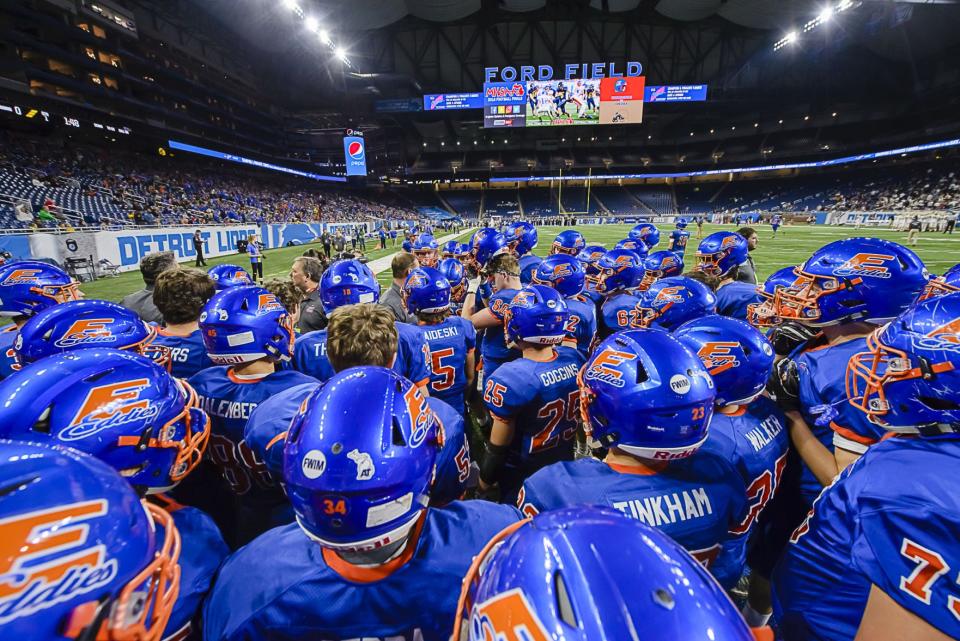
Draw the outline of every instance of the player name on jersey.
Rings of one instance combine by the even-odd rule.
[[[259,403],[230,401],[200,396],[199,400],[201,408],[210,415],[230,419],[248,419]]]
[[[454,326],[448,327],[441,327],[429,330],[425,329],[423,330],[424,336],[426,340],[437,340],[443,338],[455,337],[460,335],[460,332],[458,328]]]
[[[759,452],[776,439],[783,429],[783,424],[774,416],[769,416],[761,422],[759,426],[746,433],[745,436],[755,451]]]
[[[579,369],[578,364],[572,363],[544,372],[540,373],[539,378],[544,385],[548,386],[568,380],[576,377]]]
[[[624,501],[613,501],[613,507],[621,511],[627,516],[637,519],[651,526],[661,526],[703,517],[713,514],[713,508],[705,488],[700,488]]]

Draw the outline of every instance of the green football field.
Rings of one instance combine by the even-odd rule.
[[[776,239],[772,238],[770,225],[755,226],[760,236],[760,243],[753,255],[761,280],[780,267],[797,264],[805,260],[814,250],[831,241],[854,236],[872,236],[902,242],[906,242],[906,233],[880,229],[856,229],[845,227],[810,226],[781,227]],[[947,268],[960,261],[960,234],[948,235],[929,232],[922,234],[915,250],[933,273],[941,273]],[[118,300],[127,294],[144,287],[138,271],[125,273],[116,278],[106,278],[81,286],[88,297]],[[265,251],[265,277],[282,276],[288,274],[293,259],[302,254],[306,245]],[[590,243],[602,244],[609,248],[626,236],[632,225],[589,225],[577,227]],[[539,241],[536,253],[540,255],[546,254],[555,235],[564,227],[538,227]],[[208,259],[209,266],[225,263],[231,263],[248,267],[246,254]],[[695,226],[690,226],[691,238],[686,255],[688,266],[692,265],[697,239]],[[392,247],[385,250],[369,251],[367,255],[371,260],[390,254],[398,250]],[[665,248],[671,227],[661,225],[661,241],[658,248]],[[704,225],[704,235],[721,229],[734,230],[734,226]],[[381,284],[389,284],[390,278],[389,270],[378,275]],[[472,231],[462,235],[460,239],[465,241]]]

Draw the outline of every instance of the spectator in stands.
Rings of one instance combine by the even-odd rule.
[[[177,261],[172,251],[149,253],[141,259],[140,266],[141,274],[145,284],[145,288],[128,295],[120,301],[122,306],[135,312],[142,320],[152,323],[162,323],[163,317],[153,300],[154,289],[157,277],[165,271],[178,268]]]
[[[298,257],[293,263],[290,275],[292,283],[304,294],[300,309],[300,315],[297,326],[300,332],[304,333],[325,328],[327,323],[320,300],[318,286],[324,270],[322,263],[317,258],[305,257]]]
[[[186,378],[214,364],[209,358],[203,343],[198,323],[199,317],[206,303],[216,292],[214,281],[204,272],[196,269],[171,269],[161,273],[157,276],[152,299],[163,318],[164,328],[158,328],[158,335],[154,342],[171,349],[171,374],[179,378]]]
[[[755,264],[751,254],[758,246],[759,237],[755,229],[748,227],[742,227],[736,232],[747,240],[748,252],[747,261],[739,266],[739,274],[737,278],[738,281],[756,285],[757,280]]]
[[[392,258],[391,267],[393,281],[389,289],[380,296],[379,302],[392,310],[397,321],[402,322],[416,324],[417,320],[413,315],[409,314],[404,304],[402,294],[403,286],[410,272],[419,266],[417,259],[412,253],[404,252],[399,252]]]
[[[193,242],[196,255],[196,259],[195,266],[198,267],[206,266],[207,264],[204,258],[203,251],[203,240],[201,231],[198,227],[193,234]]]
[[[922,224],[918,216],[913,216],[908,227],[908,241],[911,246],[916,246],[917,242],[917,239],[922,228]]]

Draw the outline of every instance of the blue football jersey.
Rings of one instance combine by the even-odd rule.
[[[727,461],[706,452],[696,452],[689,458],[671,462],[656,473],[629,467],[616,466],[591,458],[560,462],[540,470],[525,482],[518,503],[527,515],[574,505],[605,505],[661,530],[680,544],[709,569],[726,541],[731,538],[747,512],[744,485],[737,473]]]
[[[589,299],[581,295],[565,298],[570,317],[565,330],[567,335],[576,341],[576,349],[585,360],[589,355],[591,345],[597,331],[596,305]]]
[[[16,358],[16,352],[14,345],[18,332],[18,328],[13,323],[0,330],[0,380],[5,379],[22,368]]]
[[[171,375],[180,378],[187,378],[206,368],[215,366],[209,358],[206,349],[203,343],[201,331],[197,329],[186,337],[170,335],[162,328],[158,327],[154,343],[170,348],[171,356]]]
[[[620,293],[612,296],[603,301],[601,308],[601,318],[599,332],[602,339],[618,331],[640,327],[641,312],[635,308],[640,302],[640,297],[627,293]]]
[[[604,298],[602,293],[597,291],[598,284],[596,280],[591,278],[585,280],[584,290],[581,293],[582,296],[588,299],[596,306],[601,304]]]
[[[431,358],[430,395],[444,400],[461,415],[464,410],[464,397],[467,379],[465,365],[467,357],[476,348],[476,331],[471,322],[458,316],[450,316],[437,325],[420,325]]]
[[[709,427],[708,438],[701,449],[733,464],[745,486],[748,509],[744,520],[734,531],[738,536],[725,543],[721,554],[714,566],[715,576],[724,577],[723,582],[734,583],[742,575],[746,562],[747,540],[759,515],[776,492],[786,465],[789,437],[783,412],[768,398],[761,396],[748,406],[744,406],[735,414],[714,413]]]
[[[671,232],[668,246],[668,250],[678,253],[681,257],[683,256],[691,233],[685,230],[676,229]]]
[[[398,343],[397,354],[392,369],[414,383],[424,386],[429,380],[429,352],[422,333],[418,327],[407,323],[395,322],[398,333]],[[325,381],[336,374],[328,359],[326,348],[327,330],[317,330],[298,337],[295,342],[293,360],[293,368],[320,381]]]
[[[507,348],[505,335],[502,325],[486,328],[481,345],[481,353],[484,365],[484,378],[487,379],[498,367],[504,363],[520,358],[521,354],[519,350]],[[511,289],[503,289],[491,295],[487,307],[496,318],[502,322],[510,303],[519,290]]]
[[[960,494],[956,487],[956,471],[960,461],[960,439],[956,435],[934,439],[891,438],[870,448],[858,461],[847,467],[837,480],[820,495],[806,521],[796,530],[773,576],[774,610],[784,636],[789,641],[847,641],[855,638],[873,584],[900,606],[952,638],[960,638],[960,584],[957,580],[960,567]]]
[[[239,378],[228,365],[204,369],[188,380],[198,394],[201,406],[211,418],[211,434],[206,454],[219,470],[234,494],[253,500],[266,499],[273,502],[284,497],[278,483],[244,440],[244,429],[248,419],[258,405],[277,393],[297,385],[317,382],[311,377],[295,370],[283,370],[253,379]]]
[[[838,438],[846,449],[862,452],[870,444],[882,438],[884,431],[881,427],[870,423],[866,415],[849,405],[845,384],[845,373],[848,361],[852,355],[866,350],[866,339],[862,337],[833,345],[823,344],[822,339],[817,339],[798,349],[792,357],[796,365],[799,381],[799,398],[802,416],[816,437],[828,449],[833,450],[834,439]],[[801,479],[801,492],[810,504],[820,493],[822,486],[805,464]],[[831,407],[836,413],[828,425],[817,426],[816,422],[823,410]]]
[[[199,639],[200,630],[198,626],[201,605],[212,586],[217,570],[229,554],[229,549],[212,518],[200,509],[180,505],[164,495],[151,495],[147,500],[168,511],[181,538],[181,550],[178,563],[181,570],[179,592],[163,636],[164,640]]]
[[[286,432],[304,400],[317,388],[318,384],[314,382],[294,386],[279,392],[262,402],[251,414],[244,431],[244,442],[274,478],[282,478],[283,460],[283,448]],[[438,398],[428,396],[427,403],[436,414],[443,426],[444,444],[437,460],[437,478],[431,495],[435,505],[443,505],[462,496],[474,480],[473,467],[463,418],[459,413]]]
[[[519,258],[520,278],[521,282],[524,286],[529,285],[532,281],[532,276],[541,262],[542,262],[542,258],[529,253]]]
[[[747,305],[761,302],[761,297],[756,291],[756,287],[751,284],[737,281],[733,281],[722,286],[716,290],[717,304],[717,314],[743,320],[747,320]]]
[[[520,518],[516,508],[482,501],[456,502],[442,509],[430,509],[414,531],[404,552],[384,566],[369,568],[351,566],[307,537],[295,523],[269,531],[226,560],[204,610],[204,641],[285,641],[351,639],[406,641],[447,641],[451,634],[461,583],[473,560],[493,536]]]
[[[574,438],[579,422],[579,392],[576,377],[585,360],[576,349],[558,346],[554,359],[547,362],[519,359],[503,365],[485,383],[483,398],[488,410],[496,417],[513,420],[515,433],[499,483],[505,500],[510,500],[520,488],[524,479],[542,467],[554,462],[573,458]]]

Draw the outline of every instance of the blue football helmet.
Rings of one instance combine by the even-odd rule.
[[[919,257],[910,249],[891,241],[875,238],[851,238],[832,242],[815,252],[796,272],[797,278],[791,286],[779,289],[776,294],[776,315],[782,319],[794,320],[813,326],[825,326],[849,322],[862,321],[880,324],[893,319],[913,304],[928,283],[928,273]]]
[[[772,371],[775,357],[774,349],[766,337],[753,327],[741,320],[718,315],[712,315],[686,322],[675,329],[672,334],[694,352],[701,360],[713,379],[716,390],[716,406],[747,405],[763,392]]]
[[[129,350],[145,356],[165,367],[169,366],[171,353],[168,347],[152,343],[157,335],[157,329],[141,320],[137,314],[113,302],[94,299],[68,302],[48,308],[31,318],[19,331],[14,343],[17,361],[22,367],[53,354],[94,347]]]
[[[159,507],[141,501],[130,485],[105,463],[70,449],[26,442],[0,441],[0,487],[5,488],[0,502],[2,589],[0,600],[2,638],[27,640],[82,639],[109,641],[159,640],[168,622],[180,588],[180,535],[169,514]]]
[[[438,244],[433,235],[425,233],[418,236],[416,240],[413,244],[413,253],[417,258],[420,266],[433,267],[438,263]]]
[[[482,228],[473,235],[471,242],[471,252],[470,257],[478,269],[482,269],[490,259],[497,255],[508,251],[507,246],[507,239],[502,233],[492,228]]]
[[[640,223],[633,227],[627,235],[630,239],[642,242],[648,251],[658,244],[660,239],[660,233],[656,226],[650,223]]]
[[[647,256],[648,250],[646,246],[641,240],[626,238],[628,239],[623,239],[617,242],[614,247],[616,249],[626,249],[634,252],[642,262],[645,257]]]
[[[406,280],[403,287],[403,296],[407,310],[412,314],[425,313],[430,314],[441,313],[450,309],[451,291],[450,283],[442,273],[436,269],[429,267],[421,267],[411,271]]]
[[[35,367],[17,372],[0,383],[0,437],[68,446],[97,457],[113,467],[142,493],[164,491],[174,486],[199,464],[210,434],[209,418],[200,408],[197,395],[188,384],[172,377],[157,365],[139,355],[112,349],[95,348],[54,355],[39,361]]]
[[[230,264],[223,264],[215,266],[208,270],[207,274],[214,282],[217,291],[232,287],[253,285],[254,281],[250,274],[243,268],[239,266]]]
[[[597,263],[599,271],[597,291],[609,294],[622,291],[633,291],[642,283],[643,273],[642,261],[636,253],[630,250],[622,249],[615,249],[605,252]]]
[[[450,300],[455,303],[460,303],[465,299],[467,284],[467,276],[463,265],[457,258],[448,258],[440,261],[437,268],[440,273],[446,278],[450,285]]]
[[[757,293],[761,296],[761,301],[757,303],[752,303],[747,306],[747,319],[750,324],[759,328],[773,327],[781,322],[777,316],[775,299],[777,291],[782,288],[790,287],[796,281],[795,266],[788,266],[777,271],[770,275],[762,285],[757,288]]]
[[[559,292],[545,285],[528,285],[519,291],[511,301],[504,319],[504,330],[507,344],[517,344],[521,341],[541,345],[559,345],[566,335],[565,328],[570,316],[565,301]]]
[[[464,266],[471,259],[472,245],[469,243],[458,243],[453,257],[460,261]]]
[[[65,271],[53,265],[38,261],[16,261],[0,266],[0,316],[31,316],[51,306],[82,298],[78,285]]]
[[[940,276],[931,278],[928,282],[926,287],[919,297],[920,301],[933,297],[960,291],[960,263],[950,268]]]
[[[586,246],[586,242],[582,234],[578,231],[569,229],[559,233],[556,237],[549,253],[554,254],[560,253],[575,256],[579,254]]]
[[[409,240],[404,240],[401,244],[402,251],[409,253],[413,253],[413,243]]]
[[[685,229],[688,225],[688,221],[685,217],[681,217],[676,220],[675,225],[676,229]]]
[[[608,507],[576,506],[545,513],[509,526],[491,540],[475,559],[463,583],[452,641],[479,641],[511,639],[582,641],[619,641],[642,638],[646,641],[677,641],[691,639],[715,639],[719,641],[755,641],[754,636],[723,590],[702,566],[666,534]],[[596,553],[600,541],[616,541],[616,554]],[[521,638],[516,632],[521,628],[526,632]]]
[[[378,303],[381,289],[376,277],[368,266],[357,260],[338,260],[332,264],[324,271],[319,284],[319,289],[321,304],[326,314],[330,314],[333,310],[344,305],[362,303]]]
[[[587,277],[599,275],[599,269],[596,264],[607,250],[601,245],[586,245],[576,257],[584,266]]]
[[[415,527],[429,504],[431,487],[435,477],[436,458],[442,443],[442,426],[417,386],[389,369],[371,366],[349,368],[337,374],[308,397],[291,423],[284,451],[283,478],[299,525],[308,536],[325,547],[345,551],[358,551],[378,548],[399,541]]]
[[[674,252],[666,250],[661,250],[650,254],[643,260],[644,275],[640,287],[642,289],[647,289],[658,280],[665,277],[680,276],[684,268],[684,264],[682,256]]]
[[[695,269],[714,276],[722,277],[741,264],[747,261],[749,249],[746,239],[738,233],[726,231],[720,231],[709,235],[700,242],[696,255],[697,264]]]
[[[640,301],[635,308],[640,312],[639,324],[643,327],[656,327],[671,330],[683,323],[716,313],[717,296],[704,284],[696,280],[682,276],[662,278],[640,294]]]
[[[531,223],[524,221],[520,221],[512,224],[508,227],[506,234],[509,249],[515,253],[518,257],[525,255],[533,251],[536,247],[538,243],[538,234],[535,226]]]
[[[871,421],[893,432],[932,435],[947,433],[960,433],[960,403],[956,392],[960,387],[960,293],[951,293],[921,302],[869,336],[867,340],[867,351],[854,355],[848,362],[846,380],[847,394],[851,405],[867,414]]]
[[[451,240],[443,244],[441,248],[441,258],[443,259],[456,257],[458,253],[460,244],[456,240]]]
[[[204,345],[210,359],[218,365],[235,365],[248,363],[265,358],[275,361],[288,361],[292,355],[295,335],[291,316],[275,295],[261,287],[250,286],[229,288],[215,294],[206,304],[199,318],[199,324]]]
[[[595,445],[618,448],[643,459],[670,460],[688,457],[706,441],[708,426],[714,410],[715,391],[712,379],[696,354],[667,332],[656,329],[639,329],[619,332],[609,337],[598,346],[579,374],[582,418],[588,438]]]
[[[576,296],[582,292],[585,282],[585,271],[580,261],[575,257],[563,254],[556,254],[547,257],[539,263],[532,275],[532,283],[549,286],[555,289],[565,298]]]

